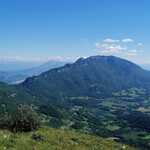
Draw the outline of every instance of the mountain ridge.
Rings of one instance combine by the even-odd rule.
[[[31,77],[24,81],[21,85],[34,95],[36,92],[36,95],[40,91],[41,95],[45,95],[47,98],[56,96],[59,100],[62,96],[76,96],[74,95],[84,96],[82,95],[101,97],[99,96],[109,95],[113,92],[119,90],[135,87],[140,87],[149,88],[150,84],[150,73],[135,64],[120,58],[112,56],[93,56],[85,59],[81,58],[74,63],[70,64],[66,64],[65,66],[53,69],[49,71],[43,73],[39,76]],[[38,86],[43,87],[44,90],[38,90]]]

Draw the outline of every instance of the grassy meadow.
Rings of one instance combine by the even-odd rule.
[[[132,148],[126,145],[121,144],[117,143],[110,139],[106,139],[90,135],[82,134],[78,132],[71,131],[60,129],[56,129],[45,127],[38,130],[38,131],[26,133],[12,133],[8,131],[4,130],[0,130],[0,150],[137,150],[134,148]]]

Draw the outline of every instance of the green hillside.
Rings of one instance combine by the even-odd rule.
[[[134,148],[130,147],[126,145],[117,143],[110,139],[105,139],[100,137],[92,136],[84,134],[77,133],[77,132],[58,129],[46,128],[42,128],[35,132],[27,133],[21,133],[13,134],[7,131],[0,131],[0,150],[137,150]]]

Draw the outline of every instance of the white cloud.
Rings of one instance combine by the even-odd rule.
[[[118,43],[120,41],[118,40],[113,39],[109,38],[106,38],[108,39],[104,39],[103,42],[108,43]]]
[[[95,44],[97,49],[101,50],[101,52],[108,53],[117,53],[121,51],[126,49],[126,48],[118,44],[106,43],[97,43]]]
[[[130,38],[125,38],[127,39],[123,39],[122,42],[126,43],[130,43],[134,42],[134,40]]]
[[[131,56],[137,56],[138,55],[138,51],[135,49],[131,50],[128,50],[126,53],[126,55]]]
[[[138,43],[138,46],[143,46],[143,43]]]
[[[130,52],[135,53],[139,52],[135,49],[132,50],[130,50]]]
[[[143,44],[141,43],[137,43],[134,39],[128,38],[121,40],[116,40],[108,38],[109,39],[106,39],[100,42],[95,43],[96,50],[100,53],[103,54],[111,55],[115,55],[119,56],[117,55],[123,56],[121,55],[128,56],[137,56],[141,51],[140,47],[138,46],[143,46]],[[132,43],[133,44],[128,44],[128,43]]]

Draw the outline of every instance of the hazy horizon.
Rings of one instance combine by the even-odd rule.
[[[64,63],[73,63],[79,59],[82,58],[92,57],[90,56],[85,57],[81,56],[82,57],[78,57],[73,59],[57,58],[49,59],[41,61],[37,60],[38,61],[26,60],[27,61],[23,60],[17,59],[0,60],[0,71],[8,72],[25,71],[25,70],[37,68],[44,65],[44,67],[47,63],[51,64],[55,62],[58,63],[59,63],[59,62],[63,64]],[[150,64],[139,64],[131,60],[124,58],[122,59],[128,60],[134,63],[135,63],[144,69],[149,70],[150,70]],[[91,55],[94,56],[107,56],[105,55]],[[113,56],[112,54],[111,56]]]

